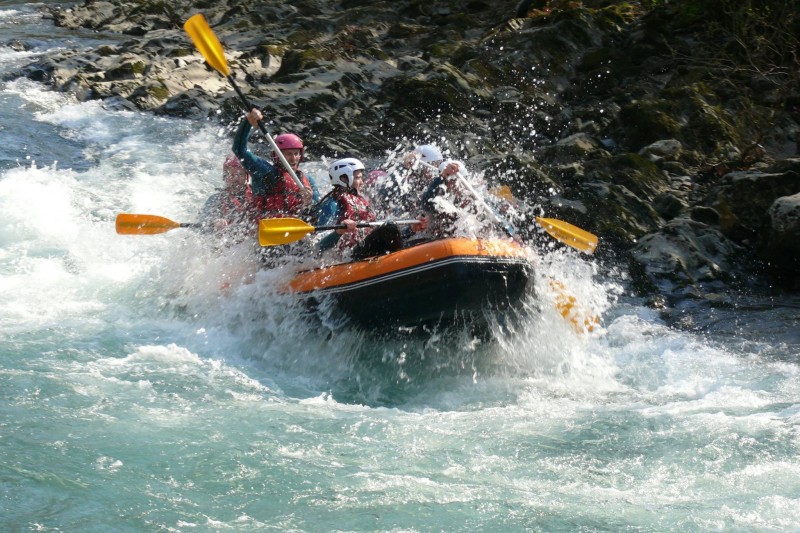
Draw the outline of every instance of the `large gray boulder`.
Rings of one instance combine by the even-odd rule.
[[[747,270],[744,249],[726,237],[718,230],[705,224],[686,218],[678,218],[668,222],[656,232],[646,235],[631,250],[631,260],[638,264],[631,271],[638,273],[636,280],[642,292],[658,292],[676,301],[688,298],[704,298],[710,293],[714,294],[725,291],[740,278],[739,286],[743,285],[742,273]]]
[[[768,258],[780,275],[792,283],[794,287],[800,288],[800,193],[789,196],[781,197],[775,200],[768,212],[770,217],[771,229],[766,246]]]

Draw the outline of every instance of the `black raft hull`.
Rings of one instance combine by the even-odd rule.
[[[516,308],[527,292],[532,269],[524,249],[509,240],[452,238],[426,243],[365,261],[337,265],[301,272],[291,281],[289,290],[303,296],[312,307],[327,299],[351,324],[367,329],[410,328],[427,325],[444,326],[459,324],[482,326]]]

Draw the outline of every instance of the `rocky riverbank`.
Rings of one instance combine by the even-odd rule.
[[[494,183],[509,185],[518,200],[600,235],[602,264],[626,267],[638,291],[664,306],[689,298],[719,305],[734,291],[800,288],[800,93],[797,37],[800,33],[796,0],[769,3],[772,10],[743,19],[737,1],[655,2],[577,2],[304,0],[283,3],[138,0],[124,3],[89,0],[70,9],[52,10],[57,25],[102,31],[120,37],[117,43],[86,51],[65,51],[43,58],[14,75],[42,80],[81,99],[101,99],[112,105],[192,118],[214,117],[231,126],[241,115],[238,98],[224,79],[206,65],[181,28],[191,14],[203,12],[224,45],[229,63],[247,96],[265,111],[272,132],[295,131],[307,139],[310,158],[348,153],[373,158],[416,141],[434,141]],[[773,48],[760,40],[753,19],[772,27]]]

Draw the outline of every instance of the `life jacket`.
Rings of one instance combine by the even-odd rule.
[[[340,215],[336,223],[341,223],[343,220],[348,219],[358,222],[372,222],[376,220],[375,215],[371,209],[368,200],[351,189],[340,187],[334,187],[333,191],[330,193],[337,202],[340,208]],[[372,228],[359,228],[355,233],[346,233],[341,237],[337,246],[341,249],[349,248],[353,246],[371,232]]]
[[[263,218],[296,217],[301,214],[303,207],[302,197],[300,189],[292,178],[288,171],[279,167],[281,171],[281,175],[282,179],[278,180],[273,190],[263,197],[261,209],[264,213]],[[310,182],[304,171],[300,170],[295,173],[305,186],[310,187]]]
[[[242,194],[233,194],[227,189],[223,189],[216,193],[207,203],[209,207],[204,206],[204,214],[206,218],[202,223],[204,230],[210,233],[215,233],[218,237],[222,237],[230,243],[241,242],[247,235],[251,234],[257,226],[258,219],[251,188],[246,184]],[[219,219],[225,220],[227,225],[224,229],[216,230],[215,221]],[[213,201],[213,205],[208,203]]]
[[[454,184],[450,188],[441,176],[431,186],[424,200],[426,210],[431,218],[429,223],[431,232],[438,237],[444,237],[453,236],[455,232],[455,225],[459,217],[459,213],[443,211],[437,204],[436,199],[440,198],[450,203],[458,210],[465,210],[476,211],[474,199],[461,188],[460,184]]]
[[[240,196],[231,194],[224,194],[219,203],[219,216],[231,223],[240,223],[246,221],[252,214],[252,192],[249,186],[246,186],[244,194]]]

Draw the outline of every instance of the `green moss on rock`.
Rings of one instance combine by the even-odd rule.
[[[624,188],[649,206],[658,195],[669,188],[669,179],[657,165],[649,160],[635,153],[623,153],[608,159],[601,159],[586,161],[587,173],[593,181],[610,183]],[[649,211],[654,212],[650,206]]]
[[[188,48],[181,47],[170,50],[167,56],[175,58],[176,57],[183,57],[192,55],[194,52],[194,50],[187,47]]]
[[[160,15],[166,13],[170,13],[173,11],[170,3],[163,0],[139,0],[135,3],[139,4],[131,13],[140,13],[154,15]]]
[[[684,119],[686,125],[676,137],[687,145],[694,146],[703,151],[712,153],[720,151],[725,146],[742,144],[742,131],[749,129],[747,123],[735,125],[736,118],[722,106],[722,100],[707,83],[698,82],[683,86],[671,88],[662,92],[664,96],[675,102],[676,114]]]
[[[297,49],[287,50],[282,59],[281,67],[276,76],[279,77],[290,75],[302,72],[312,68],[318,67],[322,62],[334,59],[335,55],[331,51],[321,48],[308,48],[304,49]]]
[[[459,42],[453,41],[449,41],[447,42],[440,42],[435,44],[428,48],[430,55],[435,58],[446,59],[453,57],[461,48]]]
[[[376,59],[384,60],[385,61],[391,59],[391,56],[379,48],[377,47],[371,47],[365,51],[366,55]]]
[[[170,94],[169,90],[165,86],[161,85],[153,85],[148,88],[149,94],[155,98],[161,100],[165,100],[169,98]]]
[[[394,38],[405,38],[417,35],[426,34],[429,30],[425,26],[410,24],[404,22],[400,22],[391,26],[387,31],[388,36]]]
[[[301,28],[289,35],[287,39],[290,44],[301,46],[306,46],[315,39],[320,36],[320,32],[307,29]]]
[[[144,73],[146,66],[145,62],[141,61],[137,61],[132,63],[131,62],[130,66],[132,73],[135,74],[139,75],[143,73]]]
[[[128,61],[106,71],[105,76],[107,80],[116,80],[133,79],[144,73],[147,65],[144,61]]]

